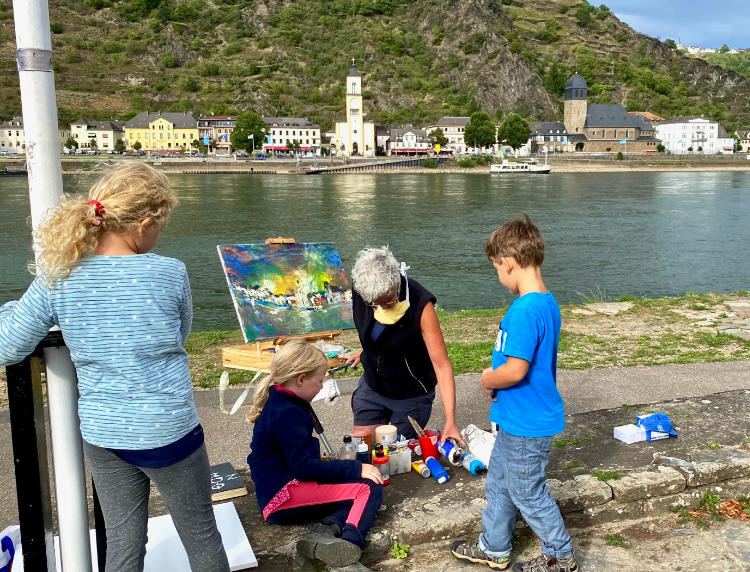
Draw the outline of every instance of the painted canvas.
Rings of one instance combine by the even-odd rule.
[[[351,292],[341,258],[332,243],[295,243],[289,244],[217,245],[218,251],[245,340],[249,342],[286,335],[306,334],[330,330],[353,328]]]

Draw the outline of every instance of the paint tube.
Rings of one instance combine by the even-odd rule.
[[[462,449],[455,444],[449,437],[448,439],[438,442],[437,447],[440,453],[452,464],[457,466],[461,464],[461,458],[463,454]]]
[[[433,477],[439,484],[443,484],[448,481],[450,477],[446,470],[442,466],[436,458],[432,457],[427,457],[424,462],[430,470]]]
[[[431,475],[431,471],[424,462],[420,461],[416,461],[411,464],[412,469],[416,472],[421,476],[428,479]]]

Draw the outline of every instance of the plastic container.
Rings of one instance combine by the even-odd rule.
[[[375,441],[381,443],[385,446],[396,442],[398,438],[397,435],[397,430],[396,426],[389,424],[376,427],[375,432]]]
[[[355,460],[357,457],[357,447],[352,441],[352,437],[349,435],[345,435],[343,438],[343,443],[340,448],[339,453],[339,459],[346,460]]]
[[[366,442],[365,442],[364,438],[358,438],[356,459],[363,463],[371,464],[371,459],[369,449]]]
[[[421,437],[421,435],[418,439],[422,454],[423,458],[432,457],[437,458],[441,455],[437,448],[437,436],[433,436]]]
[[[487,470],[483,462],[471,453],[464,453],[461,459],[461,463],[463,467],[473,475],[480,475],[485,474]]]
[[[443,484],[448,481],[450,477],[448,473],[437,460],[436,458],[432,457],[427,457],[424,462],[430,470],[433,477],[439,484]]]
[[[368,451],[371,450],[373,442],[373,433],[372,429],[362,428],[357,428],[352,430],[351,435],[353,439],[360,438],[364,440],[368,448]]]
[[[411,468],[411,457],[412,451],[404,445],[402,446],[390,445],[389,448],[388,455],[389,469],[390,475],[402,474],[410,472]]]
[[[373,461],[373,465],[380,470],[381,474],[383,478],[383,485],[386,485],[390,483],[390,478],[388,458],[382,450],[380,450],[375,452],[375,455]]]

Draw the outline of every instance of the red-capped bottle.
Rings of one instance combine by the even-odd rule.
[[[383,484],[385,485],[389,484],[390,480],[389,468],[388,461],[387,457],[382,450],[376,452],[373,461],[373,465],[380,470],[381,474],[383,478]]]

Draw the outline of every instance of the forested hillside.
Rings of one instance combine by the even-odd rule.
[[[685,57],[670,45],[634,32],[603,5],[596,7],[579,0],[301,0],[49,0],[60,119],[66,121],[80,117],[127,118],[142,110],[227,114],[251,108],[265,115],[304,115],[329,129],[332,119],[344,112],[345,78],[353,57],[362,76],[368,117],[380,123],[424,122],[445,115],[468,115],[479,108],[490,113],[516,111],[531,119],[559,119],[565,78],[577,71],[589,82],[592,102],[621,102],[630,110],[648,110],[666,117],[682,114],[704,114],[732,129],[750,125],[750,79],[695,58]],[[20,113],[12,1],[0,0],[0,118]]]

